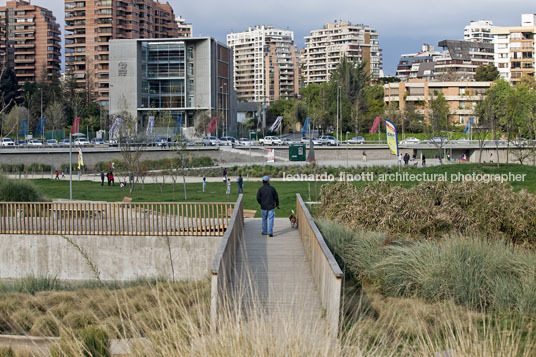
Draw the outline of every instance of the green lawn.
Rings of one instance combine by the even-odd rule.
[[[100,186],[100,183],[88,181],[73,181],[73,199],[117,202],[122,200],[125,196],[132,197],[134,202],[163,202],[184,201],[183,185],[177,183],[173,192],[173,184],[165,184],[163,190],[161,184],[145,184],[143,191],[138,184],[134,193],[130,196],[127,188],[121,188],[117,185],[113,186]],[[421,173],[438,174],[446,172],[449,176],[455,173],[469,174],[473,172],[480,172],[496,174],[526,174],[525,181],[511,183],[515,190],[525,189],[536,195],[536,167],[516,164],[504,165],[498,168],[489,165],[467,164],[454,164],[425,168],[413,168],[403,169],[411,173]],[[320,191],[321,183],[307,182],[287,182],[275,181],[271,183],[278,191],[281,209],[275,213],[280,217],[287,217],[290,213],[291,209],[295,209],[295,199],[296,193],[300,193],[305,201],[314,200]],[[229,197],[225,195],[225,187],[223,183],[208,182],[207,187],[207,192],[203,193],[201,183],[193,183],[187,184],[188,196],[188,202],[212,202],[237,201],[237,184],[233,182],[231,193]],[[67,180],[59,181],[45,179],[31,180],[48,199],[69,198],[69,184]],[[256,200],[256,193],[261,184],[257,182],[244,182],[244,209],[258,209],[257,215],[261,214]],[[399,182],[402,186],[409,187],[417,182]],[[375,167],[374,172],[385,172]],[[354,183],[358,185],[363,185],[363,183]]]

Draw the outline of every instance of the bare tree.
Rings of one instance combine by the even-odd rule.
[[[48,119],[48,123],[51,128],[54,131],[65,126],[65,116],[64,109],[62,103],[58,102],[59,101],[55,101],[49,105],[45,111],[45,115]]]
[[[211,120],[210,113],[209,111],[199,111],[194,117],[194,124],[195,130],[198,135],[203,135],[206,133],[207,127]]]
[[[23,119],[28,119],[29,113],[28,109],[21,106],[15,105],[4,119],[2,125],[2,131],[4,136],[8,136],[14,133],[18,135],[21,125]]]

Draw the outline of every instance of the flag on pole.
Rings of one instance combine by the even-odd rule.
[[[310,126],[311,118],[306,118],[305,123],[304,121],[304,125],[301,133],[304,137],[308,131],[308,127]]]
[[[387,143],[389,147],[390,151],[391,154],[399,156],[399,153],[396,126],[390,121],[389,120],[385,120],[386,132]]]
[[[213,134],[216,128],[218,119],[217,117],[213,117],[213,118],[209,124],[208,126],[208,130],[210,134]]]
[[[80,147],[78,149],[78,169],[80,170],[83,165],[84,167],[83,157],[83,153]]]
[[[152,134],[154,128],[154,124],[155,118],[154,116],[149,116],[148,121],[148,123],[146,131],[146,135],[148,135]]]
[[[28,132],[28,119],[22,119],[21,123],[21,127],[19,135],[20,136],[24,138],[27,136]]]
[[[276,132],[279,128],[282,123],[283,118],[282,116],[278,116],[275,121],[270,128],[269,131],[274,132]]]
[[[41,117],[38,121],[37,125],[35,129],[35,135],[39,136],[44,134],[45,120],[46,120],[45,117]]]
[[[473,124],[474,118],[475,117],[470,117],[464,129],[464,134],[466,134],[471,128]]]
[[[374,134],[377,130],[380,124],[382,118],[380,117],[376,117],[371,128],[369,132],[370,134]]]
[[[118,134],[122,119],[120,117],[116,117],[110,129],[110,137],[114,138]]]
[[[182,126],[183,120],[183,115],[182,113],[178,115],[176,119],[176,135],[181,135]]]
[[[73,123],[71,130],[71,133],[74,134],[79,132],[79,127],[81,118],[79,117],[75,117]]]

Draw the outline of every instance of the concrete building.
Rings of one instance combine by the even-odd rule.
[[[13,69],[20,84],[26,81],[34,82],[42,78],[47,79],[51,76],[59,76],[61,48],[60,27],[50,10],[36,5],[31,5],[30,1],[16,0],[7,2],[5,6],[0,6],[0,67],[4,64]]]
[[[303,61],[302,73],[305,85],[312,83],[320,83],[329,81],[332,71],[336,68],[340,61],[344,56],[351,61],[362,62],[366,62],[366,67],[373,79],[378,79],[382,74],[382,55],[379,43],[379,36],[377,31],[366,25],[353,25],[349,22],[339,21],[338,22],[325,24],[322,29],[310,31],[310,35],[305,37],[305,48]]]
[[[536,32],[536,14],[522,14],[521,26],[505,27],[493,27],[492,32],[494,36],[495,64],[499,71],[500,77],[514,84],[520,81],[522,77],[527,75],[533,77],[535,72],[536,58],[535,54],[536,48],[535,36]]]
[[[443,40],[437,44],[444,49],[441,57],[435,57],[434,80],[459,80],[464,81],[473,80],[476,68],[482,65],[487,65],[494,64],[494,47],[492,43],[487,43],[452,40]]]
[[[441,56],[441,52],[435,50],[434,46],[427,44],[423,44],[420,52],[408,54],[402,54],[401,58],[397,67],[396,77],[403,81],[407,81],[410,79],[416,79],[416,78],[428,80],[432,80],[434,75],[435,59]]]
[[[174,124],[176,118],[181,117],[185,135],[194,136],[195,127],[204,129],[212,117],[219,117],[218,134],[222,135],[222,130],[231,133],[236,130],[236,112],[234,105],[236,100],[233,96],[231,51],[228,47],[211,38],[176,38],[174,39],[144,39],[114,40],[110,41],[110,78],[111,114],[117,114],[125,110],[138,120],[138,131],[147,126],[149,116],[156,116],[155,128],[164,114],[170,114]]]
[[[109,106],[109,43],[111,39],[160,38],[173,38],[178,36],[178,28],[172,8],[169,4],[151,0],[65,0],[65,19],[66,25],[65,32],[65,51],[66,71],[74,76],[80,87],[84,87],[94,94],[96,101],[105,107]]]
[[[387,107],[397,109],[402,113],[405,111],[409,104],[419,112],[424,115],[425,122],[429,122],[430,100],[440,93],[443,93],[450,109],[449,122],[455,125],[465,125],[470,117],[474,116],[474,110],[478,102],[484,98],[486,90],[492,85],[492,82],[472,82],[468,81],[446,82],[431,82],[419,80],[412,80],[408,82],[390,83],[384,85],[384,100]]]
[[[479,20],[477,21],[471,21],[469,25],[464,27],[464,36],[463,41],[479,42],[488,43],[493,43],[493,35],[491,31],[493,27],[493,22],[489,20]]]
[[[192,37],[193,35],[193,24],[189,23],[187,23],[185,19],[181,16],[177,17],[176,17],[175,21],[176,21],[178,28],[177,37]]]
[[[245,32],[227,34],[227,45],[233,49],[234,84],[238,100],[243,101],[263,103],[267,105],[280,98],[292,98],[298,94],[299,86],[299,69],[296,56],[296,49],[294,45],[294,35],[293,31],[277,29],[262,25],[248,28]]]

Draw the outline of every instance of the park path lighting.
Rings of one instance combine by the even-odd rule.
[[[70,164],[69,168],[70,182],[70,201],[72,201],[72,143],[73,145],[72,139],[73,137],[77,138],[78,137],[85,136],[84,134],[80,133],[74,133],[76,134],[69,133],[69,158]]]

